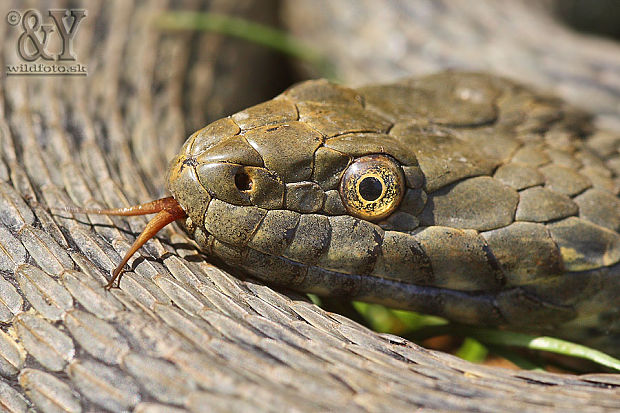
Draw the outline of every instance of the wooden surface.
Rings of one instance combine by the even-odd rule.
[[[116,289],[106,293],[102,285],[147,220],[48,213],[42,205],[122,206],[161,196],[164,167],[189,132],[240,103],[242,92],[260,84],[256,73],[270,72],[269,66],[251,66],[251,75],[235,75],[262,49],[210,35],[162,34],[147,23],[154,12],[171,7],[164,1],[127,2],[120,0],[85,3],[88,15],[76,39],[77,57],[88,65],[88,77],[3,77],[0,86],[0,314],[0,409],[19,413],[33,407],[40,411],[242,411],[324,410],[409,411],[418,407],[441,410],[504,411],[596,411],[620,409],[620,376],[602,374],[579,376],[508,370],[475,365],[443,353],[426,350],[397,337],[374,333],[344,317],[321,310],[301,296],[279,292],[256,282],[242,281],[208,263],[184,234],[174,227],[143,247]],[[2,66],[14,62],[18,29],[4,24],[0,36]],[[256,18],[260,13],[244,2],[234,7],[250,7],[249,15]],[[36,2],[32,5],[45,12],[50,5]],[[2,3],[1,17],[5,17],[11,5]],[[225,1],[211,6],[227,8]]]

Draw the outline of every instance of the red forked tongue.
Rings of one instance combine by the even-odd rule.
[[[133,254],[159,231],[167,225],[177,220],[188,216],[176,200],[172,197],[167,197],[147,203],[124,208],[112,209],[67,208],[62,210],[69,212],[106,215],[129,216],[145,215],[150,214],[157,214],[154,218],[150,220],[124,257],[122,261],[113,272],[112,278],[105,286],[106,289],[111,289],[114,283]]]

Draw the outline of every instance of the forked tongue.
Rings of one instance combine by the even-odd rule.
[[[148,223],[126,254],[120,264],[116,267],[110,280],[104,288],[111,289],[114,283],[133,254],[159,231],[167,225],[177,220],[188,216],[176,200],[172,197],[168,197],[146,203],[129,207],[113,209],[67,208],[61,208],[66,212],[105,215],[128,216],[132,216],[152,214],[157,214]]]

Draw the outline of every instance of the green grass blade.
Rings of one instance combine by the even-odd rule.
[[[600,351],[578,344],[556,338],[544,336],[539,337],[526,334],[487,329],[482,329],[466,328],[468,335],[480,340],[481,342],[495,345],[514,346],[543,351],[589,360],[608,368],[620,371],[620,360],[610,356]]]
[[[444,324],[448,323],[444,319],[434,316],[425,315],[410,311],[396,310],[380,305],[354,301],[353,306],[361,315],[364,319],[369,327],[376,331],[400,335],[404,335],[424,327]]]
[[[288,33],[284,31],[265,25],[249,21],[245,19],[220,14],[212,13],[185,11],[176,11],[159,15],[155,20],[155,24],[159,29],[168,30],[198,30],[214,32],[246,40],[272,49],[311,64],[322,75],[331,79],[336,79],[335,68],[329,63],[325,57],[313,48],[308,46]]]
[[[551,337],[537,337],[531,340],[528,348],[547,351],[570,356],[589,360],[615,370],[620,371],[620,360],[610,356],[600,351],[581,345],[574,343]]]
[[[475,363],[479,363],[483,362],[486,358],[489,352],[487,348],[483,344],[476,340],[471,338],[466,338],[463,342],[459,349],[456,351],[455,355],[465,360]]]
[[[444,325],[424,327],[407,335],[410,340],[418,341],[435,336],[447,334],[473,338],[488,346],[493,346],[494,350],[500,346],[509,347],[518,347],[549,352],[562,355],[585,359],[614,370],[620,371],[620,360],[597,350],[561,339],[544,336],[536,336],[527,334],[505,331],[448,324]]]

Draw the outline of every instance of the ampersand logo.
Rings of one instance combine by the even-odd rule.
[[[85,9],[54,9],[48,10],[47,22],[44,21],[44,17],[39,10],[31,9],[22,13],[16,10],[10,10],[5,19],[9,24],[21,30],[17,42],[17,51],[18,57],[25,62],[34,62],[38,60],[62,62],[77,62],[77,56],[73,48],[75,38],[81,22],[88,15]],[[7,66],[7,74],[15,74],[86,75],[86,66],[81,64],[67,65],[66,63],[60,64],[31,64],[26,63],[21,65],[13,65]],[[50,38],[55,36],[59,40],[50,42]],[[55,49],[52,51],[51,43]]]
[[[48,60],[54,60],[54,58],[47,53],[45,49],[49,38],[49,34],[53,29],[52,25],[41,25],[42,18],[41,14],[36,10],[27,10],[22,17],[22,23],[23,31],[18,40],[18,54],[26,61],[31,62],[41,58]],[[34,50],[32,53],[28,52],[26,44],[28,41]],[[42,35],[41,39],[37,36],[37,31],[41,31]]]

